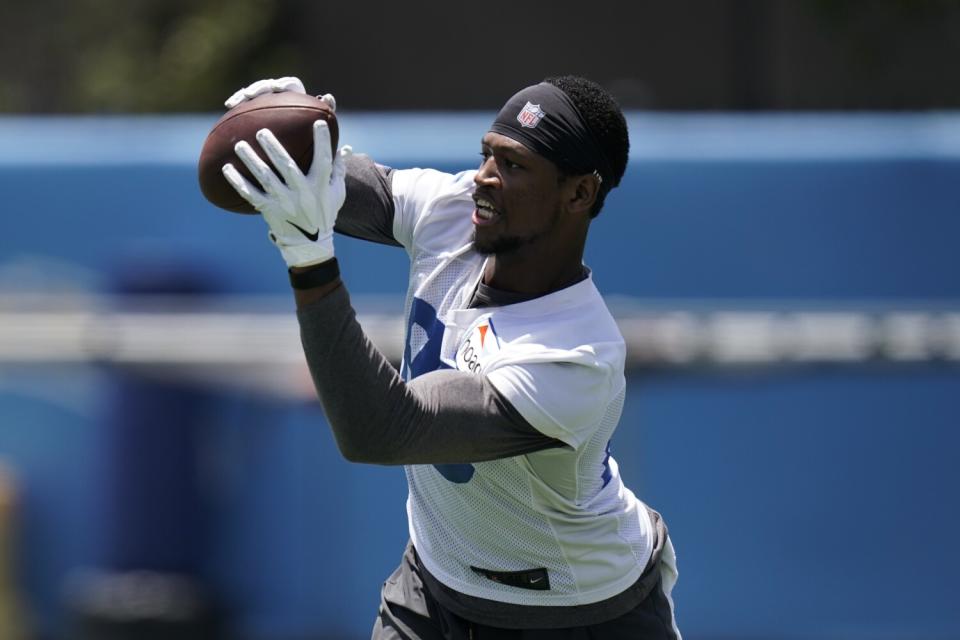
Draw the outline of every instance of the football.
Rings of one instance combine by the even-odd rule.
[[[215,124],[207,136],[200,153],[198,171],[200,189],[206,199],[217,207],[233,212],[250,214],[256,212],[232,187],[221,174],[223,164],[231,163],[255,186],[260,186],[234,152],[234,145],[241,140],[246,140],[262,159],[271,164],[255,139],[256,131],[265,128],[270,129],[304,172],[310,168],[313,152],[313,122],[324,118],[330,129],[332,150],[335,154],[338,142],[338,127],[335,114],[328,104],[316,97],[294,92],[280,92],[262,95],[242,103],[224,114]]]

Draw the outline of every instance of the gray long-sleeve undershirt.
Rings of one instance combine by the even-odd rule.
[[[383,464],[418,464],[475,462],[515,456],[564,444],[534,429],[483,376],[452,370],[433,371],[406,382],[367,338],[355,317],[346,288],[342,286],[320,300],[297,309],[302,342],[313,380],[341,453],[350,461]],[[399,245],[392,235],[393,200],[390,188],[390,170],[362,157],[352,158],[348,166],[347,199],[338,216],[337,231],[384,244]]]
[[[298,309],[301,337],[314,383],[342,454],[351,461],[384,464],[415,464],[476,462],[524,454],[562,444],[537,431],[525,421],[484,376],[453,370],[440,370],[427,373],[405,383],[394,368],[371,343],[357,322],[345,287],[341,286],[320,300]]]

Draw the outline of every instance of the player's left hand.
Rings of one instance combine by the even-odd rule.
[[[308,266],[334,258],[333,229],[337,214],[345,199],[346,193],[345,183],[346,159],[353,152],[349,146],[344,146],[332,158],[329,128],[322,119],[314,123],[314,153],[309,170],[305,175],[269,129],[258,130],[256,139],[283,180],[256,153],[246,141],[237,142],[234,152],[262,186],[262,192],[240,174],[232,164],[223,165],[223,175],[236,191],[260,213],[270,227],[269,238],[279,249],[288,266]]]
[[[301,80],[297,77],[287,76],[289,77],[261,79],[235,92],[223,103],[229,110],[248,100],[264,94],[288,91],[298,93],[305,94],[306,90]],[[336,112],[336,100],[331,93],[316,96],[328,104],[332,111]]]

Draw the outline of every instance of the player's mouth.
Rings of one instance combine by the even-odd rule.
[[[500,217],[500,213],[492,202],[482,197],[474,197],[476,206],[472,215],[472,221],[475,226],[484,226],[494,224]]]

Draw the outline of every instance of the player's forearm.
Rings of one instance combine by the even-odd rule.
[[[301,327],[301,337],[315,386],[341,453],[350,461],[380,464],[413,464],[475,462],[532,452],[560,444],[534,430],[501,398],[484,378],[452,370],[433,372],[420,377],[408,384],[370,342],[357,322],[345,287],[339,286],[318,299],[308,301],[302,293],[298,293],[298,317]]]

